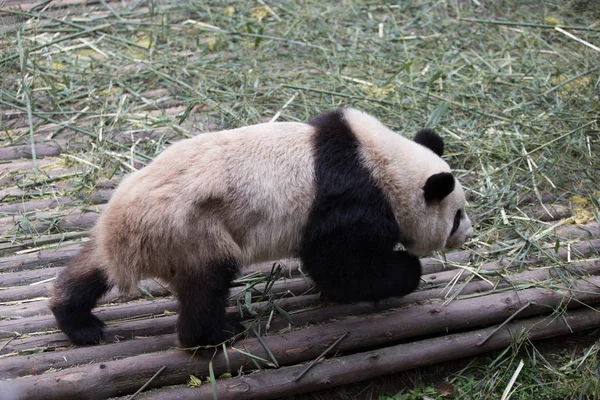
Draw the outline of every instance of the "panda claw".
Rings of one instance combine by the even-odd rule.
[[[71,321],[68,326],[63,326],[62,329],[74,345],[92,345],[100,343],[103,337],[103,328],[105,325],[102,321],[95,316],[91,314],[89,316],[76,322]]]

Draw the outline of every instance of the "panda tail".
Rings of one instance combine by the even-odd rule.
[[[90,241],[86,242],[78,254],[71,259],[67,266],[59,275],[55,283],[50,301],[50,308],[56,319],[59,328],[68,336],[72,343],[79,345],[98,344],[102,338],[103,322],[91,313],[99,298],[109,290],[113,285],[109,280],[101,261],[94,253],[95,241],[93,236]]]

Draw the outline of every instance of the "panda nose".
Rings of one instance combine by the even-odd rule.
[[[473,237],[474,233],[472,226],[469,226],[469,228],[466,233],[465,236],[465,241],[467,241],[471,239]]]

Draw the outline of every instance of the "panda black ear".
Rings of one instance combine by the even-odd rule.
[[[427,180],[424,187],[423,186],[425,200],[428,202],[435,200],[440,201],[450,194],[454,190],[455,184],[455,180],[452,174],[448,172],[442,172],[430,176]]]
[[[414,137],[413,141],[426,147],[433,151],[436,154],[441,157],[442,157],[444,150],[444,143],[442,138],[436,133],[430,129],[423,129],[418,132]]]

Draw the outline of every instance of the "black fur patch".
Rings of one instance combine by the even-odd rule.
[[[399,239],[400,231],[390,204],[371,174],[361,161],[359,151],[360,144],[347,124],[342,109],[318,116],[309,123],[317,129],[314,139],[315,175],[317,190],[316,198],[303,235],[299,252],[305,267],[318,286],[330,300],[344,302],[375,300],[407,294],[417,287],[421,272],[419,259],[405,252],[392,250]]]
[[[55,285],[55,295],[51,305],[51,309],[57,321],[59,327],[69,338],[72,343],[78,345],[98,344],[101,340],[104,323],[91,313],[98,299],[111,288],[106,275],[101,269],[95,269],[81,275],[77,274],[77,270],[68,268],[59,275]]]
[[[416,134],[413,141],[426,147],[431,150],[440,157],[442,157],[444,150],[444,142],[442,138],[431,129],[423,129]]]
[[[423,189],[424,193],[425,200],[429,202],[434,200],[439,201],[443,199],[453,191],[455,186],[455,180],[452,174],[448,172],[442,172],[435,174],[431,175],[427,180]]]
[[[179,277],[175,283],[180,308],[177,326],[178,337],[182,347],[189,347],[211,345],[216,345],[226,340],[243,329],[238,315],[226,315],[226,309],[230,285],[239,270],[239,264],[234,260],[215,261],[203,269],[203,274],[196,276]]]

